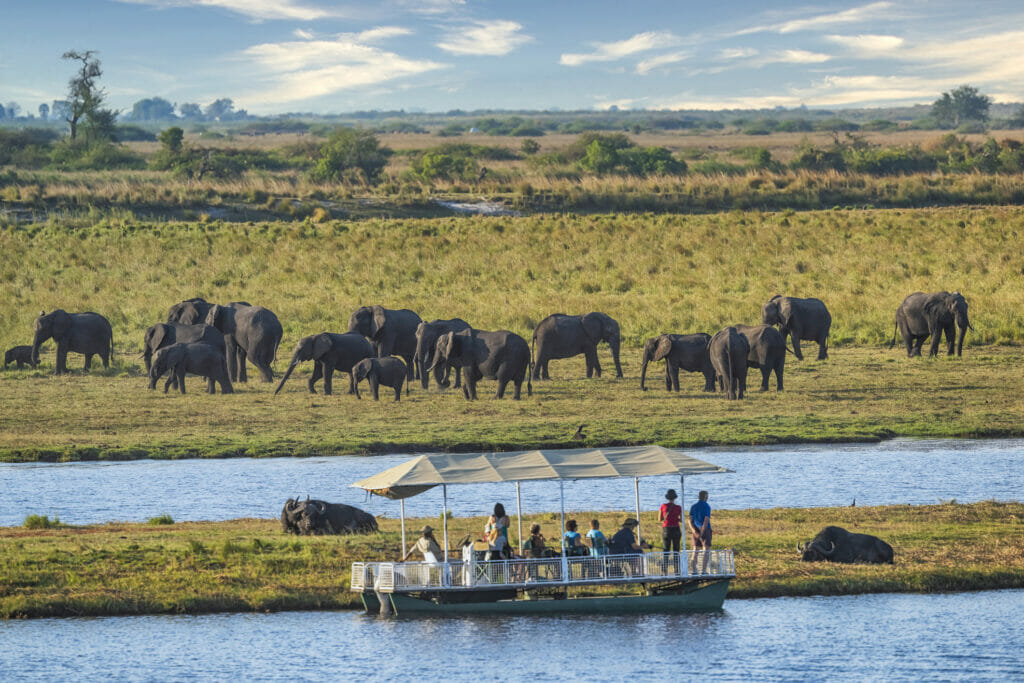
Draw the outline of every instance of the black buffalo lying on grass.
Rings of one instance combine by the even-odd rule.
[[[284,531],[300,535],[343,534],[364,534],[379,531],[376,519],[367,512],[348,505],[330,503],[320,500],[311,500],[307,497],[305,501],[294,499],[287,499],[280,518]]]
[[[894,553],[891,546],[877,537],[868,534],[852,533],[835,526],[827,526],[809,543],[797,547],[802,556],[802,561],[824,561],[847,563],[885,563],[892,564],[894,560]]]

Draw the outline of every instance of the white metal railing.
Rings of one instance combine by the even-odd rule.
[[[589,585],[607,583],[634,583],[699,578],[732,578],[735,574],[734,554],[730,548],[721,550],[676,552],[578,557],[565,558],[567,574],[563,576],[563,558],[524,559],[477,561],[475,553],[467,553],[463,560],[451,560],[447,563],[401,562],[354,563],[352,567],[352,591],[404,592],[424,590],[454,590],[500,588],[528,588],[546,585]]]

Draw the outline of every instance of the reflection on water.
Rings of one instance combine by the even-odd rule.
[[[620,680],[629,677],[685,679],[703,675],[719,680],[1020,680],[1024,675],[1024,590],[935,595],[899,594],[727,601],[723,611],[709,614],[584,617],[545,617],[384,619],[347,612],[327,612],[15,621],[0,623],[0,670],[21,680],[88,679],[142,680],[239,679],[343,680],[356,677],[472,680],[563,679]]]
[[[376,515],[399,516],[399,503],[378,498],[368,499],[361,490],[349,488],[351,483],[409,459],[407,455],[390,456],[163,461],[141,461],[118,463],[0,464],[0,525],[20,525],[27,514],[57,515],[65,523],[82,524],[115,520],[140,521],[166,513],[178,521],[219,520],[246,517],[277,517],[286,498],[306,495],[359,506]],[[844,444],[694,449],[685,452],[736,471],[731,474],[693,476],[686,479],[686,505],[694,500],[698,489],[708,488],[714,509],[849,505],[855,498],[857,505],[934,503],[954,498],[962,502],[990,499],[1020,501],[1024,497],[1024,440],[896,440],[875,444]],[[626,480],[582,480],[565,485],[567,510],[625,509],[633,506],[633,482]],[[515,510],[515,489],[513,483],[449,487],[449,502],[457,517],[488,513],[496,500]],[[557,482],[529,482],[522,485],[524,512],[558,510]],[[641,506],[653,510],[661,503],[665,489],[680,486],[674,477],[642,479]],[[408,516],[435,516],[441,508],[440,488],[407,500]]]

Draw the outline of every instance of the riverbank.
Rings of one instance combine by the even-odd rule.
[[[399,556],[400,537],[398,520],[380,519],[381,533],[356,537],[294,537],[284,535],[275,520],[242,519],[233,521],[166,524],[110,524],[40,529],[0,526],[0,618],[11,618],[358,608],[358,597],[348,591],[351,562],[358,560],[389,560]],[[964,505],[952,502],[939,505],[721,511],[715,513],[715,543],[736,549],[737,578],[730,589],[729,598],[851,594],[883,592],[935,592],[1024,587],[1024,504],[986,502]],[[850,530],[876,534],[894,545],[897,561],[891,566],[850,566],[800,562],[794,546],[809,540],[826,524],[837,524]],[[458,518],[450,521],[451,537],[482,530],[484,518]],[[557,538],[558,514],[524,516],[524,526],[537,521],[549,537]],[[596,516],[605,530],[615,530],[624,513],[576,513],[575,518],[584,521]],[[438,519],[408,520],[409,542],[425,522],[440,527]],[[641,521],[650,530],[655,528],[654,513],[644,514]]]

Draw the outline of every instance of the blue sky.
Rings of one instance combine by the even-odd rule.
[[[708,109],[812,106],[833,108],[931,103],[939,93],[962,84],[975,85],[999,102],[1024,101],[1024,2],[997,0],[969,3],[942,0],[785,2],[603,1],[380,0],[366,3],[319,0],[0,0],[0,102],[18,101],[24,112],[62,96],[72,67],[59,56],[68,49],[99,51],[110,105],[124,110],[143,97],[159,96],[179,104],[231,97],[237,106],[258,114],[298,111],[333,113],[365,109],[405,110],[595,108]]]

